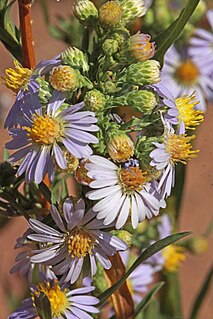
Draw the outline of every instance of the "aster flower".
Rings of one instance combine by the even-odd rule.
[[[188,55],[183,57],[173,46],[167,52],[165,56],[165,61],[164,66],[162,70],[161,76],[161,80],[162,84],[168,88],[174,96],[176,98],[185,95],[189,96],[195,92],[196,98],[200,103],[195,107],[200,110],[205,111],[206,107],[205,98],[209,99],[208,98],[212,96],[213,89],[213,85],[212,80],[208,75],[203,68],[199,66],[193,58]]]
[[[96,314],[100,311],[95,307],[100,301],[95,297],[86,294],[90,293],[96,288],[92,286],[74,289],[70,290],[66,288],[61,287],[56,278],[47,278],[41,273],[42,280],[37,286],[33,286],[30,288],[31,292],[31,298],[26,299],[22,302],[22,306],[7,318],[10,319],[32,319],[37,318],[38,315],[34,300],[35,298],[40,296],[41,293],[45,294],[49,301],[50,302],[52,318],[57,319],[80,319],[85,318],[90,319],[94,318],[88,313]]]
[[[153,86],[154,88],[162,99],[164,104],[159,106],[167,105],[168,109],[167,113],[164,117],[170,124],[175,125],[183,125],[187,129],[195,130],[195,127],[199,125],[204,119],[203,116],[203,112],[195,109],[196,106],[199,102],[196,101],[194,93],[189,96],[184,95],[175,99],[171,92],[161,83],[161,82]]]
[[[53,265],[52,270],[58,275],[62,275],[61,281],[73,283],[77,280],[82,270],[85,258],[91,264],[90,272],[93,277],[97,270],[96,258],[106,270],[111,267],[111,263],[108,257],[114,255],[119,250],[123,250],[127,249],[127,245],[122,241],[116,237],[106,232],[102,231],[103,228],[106,228],[101,221],[94,218],[96,215],[92,209],[85,213],[85,203],[81,198],[74,208],[70,199],[67,199],[63,205],[63,212],[65,220],[63,221],[56,207],[52,204],[50,212],[59,230],[53,228],[48,226],[43,223],[36,220],[30,219],[30,226],[36,233],[28,236],[29,239],[41,243],[48,243],[48,247],[33,251],[35,255],[31,257],[31,262],[36,263],[43,263],[46,265]]]
[[[27,102],[26,97],[29,101],[31,95],[38,95],[39,88],[39,84],[36,80],[40,77],[46,74],[54,67],[60,64],[60,60],[59,56],[57,56],[50,60],[44,60],[39,63],[33,70],[26,68],[21,67],[17,61],[14,61],[15,69],[10,68],[6,70],[6,77],[2,77],[5,85],[15,93],[17,94],[15,102],[10,110],[8,115],[4,124],[5,128],[13,126],[19,124],[19,120],[22,116],[22,109],[25,109]]]
[[[143,294],[147,292],[148,290],[148,285],[152,283],[154,279],[153,276],[155,272],[155,269],[150,265],[152,264],[141,264],[134,270],[128,278],[127,281],[127,285],[132,295],[134,301],[137,305],[140,301],[141,302]],[[123,262],[125,266],[128,266],[129,260],[129,251],[124,251],[126,252],[120,252],[120,255]]]
[[[172,187],[174,187],[175,179],[175,165],[179,162],[186,164],[189,159],[197,157],[198,150],[191,150],[192,146],[189,142],[196,136],[186,136],[184,127],[180,127],[177,135],[174,130],[166,120],[165,125],[167,125],[163,143],[153,142],[156,147],[156,149],[151,152],[150,156],[152,160],[149,165],[156,167],[157,170],[162,170],[162,173],[157,189],[160,193],[162,198],[170,196]]]
[[[116,165],[107,159],[102,157],[93,155],[89,159],[90,162],[85,165],[88,170],[88,175],[93,181],[88,185],[95,190],[87,192],[86,196],[91,200],[100,200],[94,205],[93,209],[97,214],[98,219],[104,218],[104,224],[106,225],[112,223],[116,218],[116,228],[118,229],[124,226],[130,214],[131,216],[131,221],[134,228],[136,228],[139,222],[143,221],[146,218],[151,218],[159,214],[160,202],[151,193],[151,184],[147,182],[146,172],[145,174],[138,166],[122,167]]]
[[[74,156],[78,158],[88,157],[92,154],[92,150],[87,143],[97,143],[98,139],[90,133],[98,130],[97,126],[93,124],[97,122],[94,113],[88,111],[78,112],[83,106],[83,103],[79,103],[73,106],[69,106],[67,109],[59,110],[65,99],[61,98],[60,92],[55,91],[45,111],[42,107],[37,96],[34,96],[33,105],[29,104],[23,115],[21,127],[11,128],[9,132],[12,136],[13,140],[6,144],[6,148],[11,149],[20,149],[9,158],[10,162],[15,162],[23,158],[22,162],[17,173],[20,177],[25,171],[26,182],[35,181],[38,185],[48,173],[51,180],[53,176],[54,160],[61,169],[67,169],[67,163],[63,153],[62,146]]]
[[[189,53],[193,58],[197,65],[208,73],[212,75],[213,75],[213,10],[208,10],[207,14],[207,18],[211,28],[211,32],[208,31],[200,28],[196,29],[194,34],[190,41]]]

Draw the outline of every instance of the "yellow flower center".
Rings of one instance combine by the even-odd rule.
[[[53,88],[59,91],[64,92],[69,91],[73,91],[77,89],[78,87],[78,75],[76,71],[72,68],[69,66],[61,65],[57,67],[55,67],[53,68],[50,74],[49,80],[51,85],[53,86]]]
[[[189,160],[192,158],[196,158],[199,151],[200,150],[191,150],[192,146],[189,142],[196,136],[194,135],[190,136],[186,136],[186,134],[177,135],[175,134],[169,134],[166,145],[166,152],[170,154],[170,160],[172,164],[176,164],[178,162],[182,162],[180,163],[186,164],[187,160]]]
[[[33,123],[32,127],[22,127],[28,132],[28,136],[35,142],[41,144],[50,145],[52,144],[59,139],[62,135],[62,131],[61,126],[58,120],[47,115],[42,116],[34,113],[33,118]]]
[[[103,25],[114,26],[121,20],[122,14],[122,9],[120,3],[116,1],[109,1],[104,4],[103,4],[99,10],[99,17],[100,21]]]
[[[171,272],[175,272],[179,269],[180,265],[185,259],[184,251],[185,251],[183,247],[181,247],[174,245],[170,245],[168,246],[162,250],[162,254],[165,260],[164,267],[165,270]]]
[[[195,63],[194,64],[191,60],[187,60],[185,61],[179,65],[175,72],[175,74],[178,80],[184,84],[186,85],[190,85],[194,84],[197,80],[199,75],[199,71]]]
[[[110,156],[114,161],[120,162],[124,162],[130,158],[134,153],[134,145],[131,139],[126,135],[115,135],[108,141],[107,145],[107,149]]]
[[[35,295],[39,296],[41,292],[45,294],[47,297],[51,305],[52,317],[57,318],[64,314],[65,310],[68,308],[69,304],[66,294],[66,288],[63,292],[58,284],[57,280],[56,279],[53,286],[51,286],[49,282],[44,283],[40,283],[37,287],[39,289],[34,291],[34,295],[33,294],[32,297],[33,303],[34,301],[34,296]]]
[[[193,95],[190,96],[183,96],[179,98],[175,99],[175,103],[179,113],[178,117],[179,121],[183,121],[185,125],[186,129],[190,129],[194,130],[196,128],[194,127],[198,125],[204,120],[203,113],[203,112],[199,110],[195,110],[194,107],[199,103],[195,101],[195,96]]]
[[[131,167],[129,168],[122,168],[118,170],[119,178],[123,191],[123,192],[140,191],[143,187],[144,184],[147,180],[146,175],[146,171],[144,174],[142,171],[139,167]]]
[[[94,247],[95,239],[92,235],[89,234],[86,230],[77,228],[68,235],[67,239],[67,243],[68,251],[70,254],[72,258],[78,257],[76,258],[85,257],[89,252],[90,254],[93,247]]]
[[[15,69],[11,68],[6,69],[6,71],[5,72],[7,77],[1,77],[4,82],[1,83],[5,85],[5,86],[12,90],[13,92],[18,93],[19,90],[23,88],[26,88],[26,86],[29,81],[30,77],[32,74],[32,70],[28,69],[29,68],[24,68],[19,65],[18,61],[14,60],[14,63]]]

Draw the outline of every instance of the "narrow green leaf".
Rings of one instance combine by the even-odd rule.
[[[41,319],[52,319],[51,305],[50,304],[49,300],[45,294],[41,292],[39,295],[40,296],[34,296],[35,300],[35,303],[37,312]]]
[[[158,60],[163,66],[163,62],[164,56],[166,52],[169,48],[177,39],[180,35],[182,31],[192,14],[196,8],[200,0],[188,0],[186,7],[182,10],[179,16],[170,26],[154,39],[155,43],[156,43],[157,51],[154,57],[155,60]]]
[[[160,282],[158,283],[147,293],[143,299],[137,306],[135,310],[134,317],[132,318],[136,318],[136,316],[146,308],[151,301],[153,297],[159,290],[164,284],[164,282]]]
[[[51,204],[52,202],[51,198],[52,196],[51,192],[47,186],[42,182],[38,185],[38,187],[40,191],[47,201]]]
[[[213,272],[213,267],[212,267],[207,275],[205,279],[202,287],[196,298],[195,297],[194,305],[193,305],[190,317],[190,319],[196,319],[199,311],[204,300],[206,296],[212,280]]]
[[[145,250],[144,250],[138,258],[126,273],[116,284],[109,288],[99,296],[100,301],[100,305],[104,303],[106,299],[108,299],[125,281],[136,268],[143,262],[149,258],[153,255],[161,250],[167,246],[181,239],[182,238],[191,234],[191,232],[183,232],[181,233],[177,233],[164,238],[158,241],[151,245]]]

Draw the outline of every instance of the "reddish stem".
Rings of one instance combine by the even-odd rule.
[[[18,0],[19,8],[20,31],[21,32],[22,46],[23,62],[23,66],[32,69],[35,67],[35,57],[33,43],[32,36],[31,15],[31,0]]]

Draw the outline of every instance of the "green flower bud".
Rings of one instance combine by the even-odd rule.
[[[120,0],[121,5],[123,13],[122,14],[122,21],[125,21],[123,22],[128,23],[135,19],[145,15],[147,8],[144,0]]]
[[[104,50],[105,55],[110,56],[114,54],[118,51],[119,47],[118,42],[116,40],[112,39],[106,39],[103,44],[102,46],[103,52]]]
[[[194,237],[188,240],[187,239],[185,243],[183,243],[184,247],[185,247],[190,250],[193,254],[198,255],[203,253],[207,251],[208,247],[208,243],[206,238],[202,236],[194,236]]]
[[[71,67],[77,68],[81,68],[84,72],[87,72],[89,69],[88,59],[86,54],[85,54],[80,50],[79,49],[74,47],[70,47],[63,52],[61,56],[62,62],[62,64],[68,65]]]
[[[113,235],[124,241],[130,248],[132,244],[132,233],[131,235],[128,231],[124,230],[115,230],[111,231],[112,234]]]
[[[146,176],[150,179],[148,180],[157,179],[160,177],[162,171],[160,171],[156,169],[150,165],[151,160],[150,156],[149,156],[152,151],[156,148],[153,142],[161,142],[161,138],[155,137],[148,137],[144,136],[140,138],[139,138],[136,145],[135,150],[136,157],[138,158],[140,165],[140,166],[144,172],[145,171],[149,174]]]
[[[106,93],[112,94],[116,92],[117,91],[117,87],[115,83],[111,81],[106,81],[104,84],[104,89]]]
[[[99,91],[95,89],[94,90],[87,92],[84,99],[85,108],[91,111],[96,112],[100,111],[104,109],[106,103],[106,99],[104,95],[104,94]]]
[[[47,104],[52,94],[52,90],[49,83],[46,81],[41,77],[37,78],[36,80],[39,84],[40,88],[39,86],[39,91],[38,95],[41,103],[46,104]]]
[[[139,90],[137,91],[133,91],[125,94],[119,97],[113,98],[108,101],[109,106],[110,105],[119,106],[128,106],[132,107],[145,114],[149,114],[154,108],[158,103],[157,95],[151,91],[145,90]]]
[[[126,72],[126,80],[129,84],[138,85],[146,85],[158,83],[160,80],[160,63],[157,61],[153,60],[149,60],[144,62],[139,62],[135,64],[130,65],[127,69]]]
[[[119,48],[130,36],[129,30],[123,27],[124,28],[116,28],[111,36],[112,38],[118,42]]]
[[[73,8],[73,12],[76,17],[82,24],[89,25],[96,23],[96,22],[98,19],[98,11],[94,4],[91,1],[87,0],[78,0],[74,3]]]

